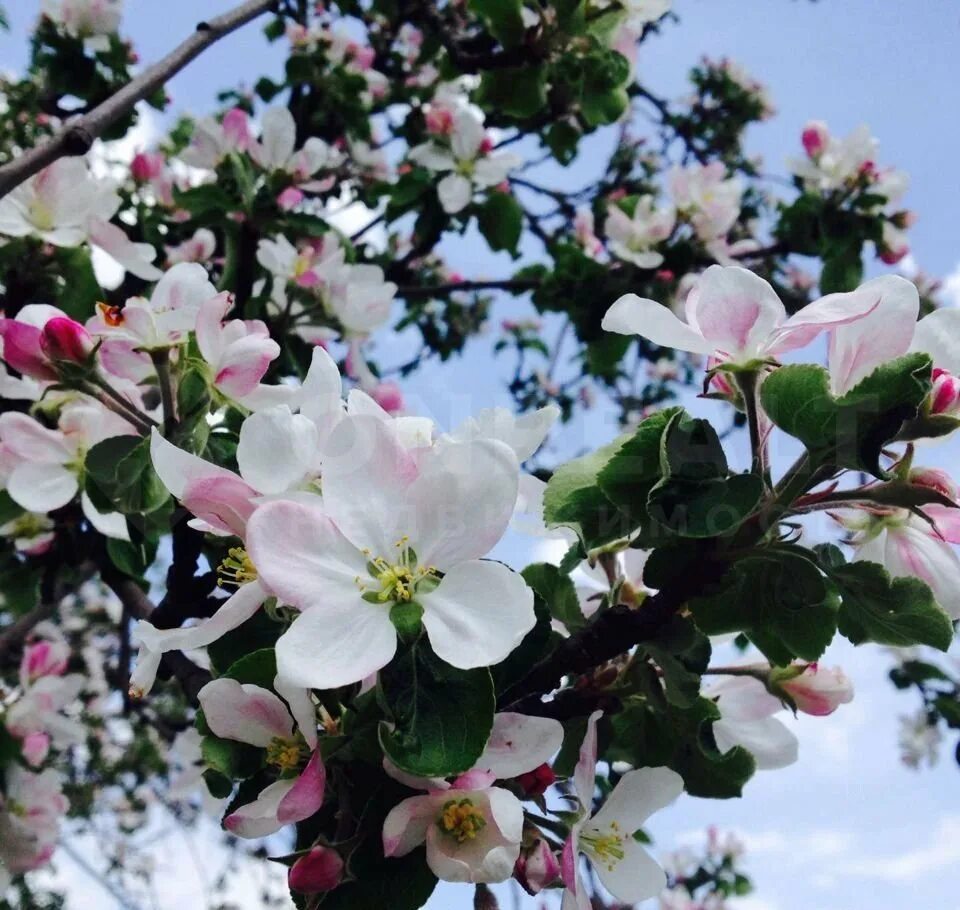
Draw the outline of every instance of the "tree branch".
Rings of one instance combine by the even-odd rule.
[[[88,113],[67,121],[61,130],[47,142],[31,149],[0,168],[0,198],[61,157],[84,155],[91,147],[94,140],[143,100],[152,94],[205,50],[219,40],[277,5],[277,0],[248,0],[231,11],[208,21],[199,22],[194,33],[171,52]]]
[[[407,299],[412,299],[437,296],[443,296],[456,292],[467,292],[485,290],[505,290],[515,292],[523,292],[535,289],[540,286],[541,281],[534,279],[506,279],[502,280],[478,281],[466,281],[428,286],[414,285],[402,286],[398,288],[397,295]]]

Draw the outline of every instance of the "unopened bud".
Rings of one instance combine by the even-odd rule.
[[[524,848],[517,860],[514,870],[514,876],[519,884],[531,895],[536,895],[557,881],[560,876],[561,868],[556,856],[545,841],[539,835],[530,848]]]
[[[802,133],[801,140],[805,151],[811,159],[815,159],[819,157],[826,147],[829,137],[829,132],[826,123],[822,121],[810,121],[805,126]]]
[[[541,796],[556,780],[556,776],[551,766],[545,763],[531,771],[524,773],[515,779],[527,797]]]
[[[960,378],[944,369],[934,368],[932,376],[933,384],[929,398],[930,414],[953,414],[960,410]]]
[[[344,864],[340,855],[336,850],[318,844],[297,860],[289,870],[288,883],[291,890],[306,894],[313,894],[330,891],[336,888],[342,880]]]
[[[816,664],[811,664],[792,678],[778,680],[776,670],[773,676],[773,684],[790,696],[799,711],[815,716],[825,716],[831,714],[842,704],[851,702],[854,696],[853,685],[840,668],[822,669]]]
[[[40,338],[40,347],[51,361],[63,361],[82,364],[88,360],[94,348],[93,339],[81,324],[67,317],[55,317],[47,321],[42,330]]]

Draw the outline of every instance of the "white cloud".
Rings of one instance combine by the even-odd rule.
[[[960,307],[960,263],[958,263],[953,270],[944,277],[942,281],[942,288],[941,292],[944,302],[951,306]]]
[[[942,817],[927,843],[894,856],[879,857],[849,862],[845,867],[847,873],[889,882],[907,882],[922,878],[936,872],[943,871],[960,864],[960,815]]]

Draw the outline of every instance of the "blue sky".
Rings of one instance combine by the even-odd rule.
[[[954,0],[927,0],[912,4],[862,0],[676,0],[682,26],[671,26],[642,50],[639,76],[662,96],[683,94],[685,73],[701,54],[732,57],[767,84],[779,115],[750,133],[749,150],[766,158],[766,171],[782,174],[784,159],[798,150],[800,129],[808,118],[824,119],[839,133],[866,121],[881,140],[880,163],[905,168],[913,178],[907,204],[921,216],[911,234],[917,264],[933,275],[955,275],[956,304],[960,304],[960,252],[954,218],[960,206],[957,153],[960,130],[955,114],[960,71],[960,8]],[[757,896],[739,903],[741,910],[896,910],[911,905],[960,910],[955,871],[960,865],[960,774],[948,751],[939,768],[913,773],[900,765],[896,751],[897,715],[915,710],[913,698],[895,692],[884,678],[892,660],[879,649],[857,651],[842,643],[830,650],[825,663],[842,663],[857,686],[857,698],[830,718],[801,718],[795,725],[801,741],[801,761],[786,770],[757,775],[741,800],[720,803],[685,798],[655,819],[649,828],[663,850],[700,835],[707,823],[738,830],[748,842],[747,867],[757,886]],[[501,385],[509,364],[490,360],[489,344],[481,339],[459,361],[440,367],[428,366],[408,383],[410,406],[449,426],[479,407],[510,403]],[[224,41],[171,83],[175,111],[205,109],[218,89],[277,70],[280,58],[253,27]],[[145,62],[157,58],[187,33],[198,17],[214,15],[228,5],[227,0],[128,0],[124,27]],[[492,255],[468,237],[445,246],[451,264],[470,276],[508,274],[513,266],[505,254]],[[38,0],[7,0],[14,33],[0,37],[0,66],[18,68],[24,60],[24,37],[39,5]],[[602,408],[564,431],[559,452],[605,443],[617,430]],[[464,890],[441,888],[429,906],[433,910],[470,906]],[[548,175],[559,185],[579,187],[591,174],[580,162]],[[511,539],[497,553],[518,565],[534,555],[527,544]],[[930,460],[949,465],[954,452],[940,450]],[[388,340],[380,341],[384,361],[394,362]],[[172,894],[159,897],[162,910],[176,906]],[[523,307],[500,310],[495,316],[516,315]],[[711,404],[702,411],[725,420]]]

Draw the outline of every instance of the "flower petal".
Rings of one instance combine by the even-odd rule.
[[[246,481],[264,494],[275,494],[299,487],[318,460],[319,438],[315,425],[306,417],[294,414],[284,405],[257,412],[246,419],[241,427],[236,456],[241,475]]]
[[[653,767],[630,771],[621,778],[599,812],[593,818],[591,824],[599,828],[609,827],[615,821],[628,836],[642,827],[650,816],[674,802],[684,790],[683,780],[677,773],[666,767]]]
[[[384,854],[387,858],[406,856],[424,842],[428,828],[435,822],[440,807],[446,798],[445,794],[440,794],[440,798],[432,794],[407,798],[391,810],[385,819],[382,833]]]
[[[947,370],[956,375],[960,375],[960,309],[952,308],[941,308],[926,316],[917,323],[909,351],[919,351],[927,353],[932,357],[934,367]]]
[[[252,684],[242,684],[233,678],[221,677],[206,684],[197,695],[207,723],[215,736],[264,748],[275,738],[289,739],[293,732],[293,720],[283,701],[271,691]]]
[[[641,298],[634,294],[628,294],[620,297],[607,311],[603,318],[602,327],[605,331],[628,335],[638,335],[660,346],[701,354],[711,354],[716,346],[695,329],[678,319],[669,308],[649,299]]]
[[[437,187],[438,196],[443,210],[448,214],[455,214],[463,210],[471,202],[473,194],[473,187],[469,179],[459,174],[448,174],[439,183]]]
[[[293,787],[280,801],[277,814],[278,820],[285,825],[304,820],[315,814],[323,806],[326,782],[326,772],[319,750],[313,752],[306,766],[297,778]]]
[[[662,868],[637,841],[632,838],[630,831],[622,842],[624,854],[622,859],[606,862],[605,858],[599,858],[593,862],[593,866],[601,883],[619,901],[629,904],[635,904],[657,895],[667,885],[667,878]]]
[[[868,314],[851,323],[837,327],[831,334],[828,359],[832,390],[838,396],[849,391],[881,365],[906,353],[913,335],[919,310],[919,294],[914,284],[897,276],[884,276],[868,282],[849,294],[830,295],[821,302],[833,300],[855,309],[871,303],[873,308]]]
[[[494,665],[505,659],[518,645],[535,624],[533,593],[521,576],[500,563],[476,560],[458,564],[450,569],[436,589],[418,598],[424,609],[423,622],[433,648],[440,658],[455,667],[463,669]]]
[[[16,503],[29,511],[43,513],[62,507],[72,500],[79,488],[76,476],[63,465],[39,462],[21,462],[13,470],[7,482],[7,492]]]
[[[358,682],[383,668],[396,653],[397,637],[387,607],[369,604],[361,599],[355,590],[355,603],[345,604],[330,601],[303,611],[277,641],[276,648],[278,672],[293,684],[315,689],[333,689]]]
[[[494,774],[496,779],[509,779],[533,770],[551,759],[561,749],[564,734],[563,727],[558,721],[548,718],[532,717],[510,712],[495,714],[493,729],[483,753],[474,765],[475,769],[488,771]]]
[[[789,766],[797,761],[799,744],[796,737],[781,721],[774,717],[769,717],[761,720],[751,721],[729,721],[722,718],[714,723],[713,732],[718,748],[723,754],[736,746],[743,746],[753,755],[760,770],[774,770]]]
[[[179,448],[168,441],[155,429],[151,437],[151,457],[153,466],[161,480],[172,495],[182,502],[187,486],[192,482],[203,479],[218,478],[225,478],[229,480],[236,480],[237,476],[227,469],[217,466]],[[257,492],[251,489],[253,496]]]
[[[256,838],[265,837],[279,830],[285,825],[276,817],[283,798],[295,787],[295,781],[291,779],[283,779],[271,784],[262,791],[254,802],[243,805],[224,819],[223,824],[226,829],[237,836],[245,838]]]

